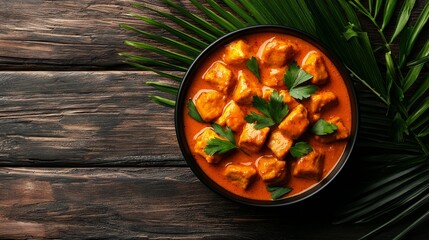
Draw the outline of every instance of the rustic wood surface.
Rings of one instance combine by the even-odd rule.
[[[43,238],[106,238],[179,239],[355,239],[368,231],[375,224],[365,225],[331,225],[322,211],[332,209],[332,205],[319,199],[312,199],[312,207],[307,204],[277,209],[264,209],[245,206],[223,199],[203,186],[188,168],[178,167],[141,167],[139,168],[0,168],[0,188],[3,193],[0,197],[0,238],[24,238],[28,237]],[[393,230],[382,235],[382,239],[391,239],[397,231]],[[413,236],[419,239],[429,236],[427,230]]]
[[[121,43],[126,39],[138,39],[136,34],[118,28],[119,23],[135,24],[150,30],[156,30],[127,16],[126,13],[139,12],[130,7],[132,0],[82,0],[78,1],[22,0],[18,1],[0,0],[0,129],[0,239],[56,239],[61,238],[74,239],[262,239],[356,239],[372,229],[377,223],[353,225],[331,225],[333,210],[342,203],[347,185],[353,178],[355,162],[351,163],[331,185],[306,203],[278,209],[253,208],[232,202],[212,192],[199,181],[187,166],[179,150],[175,134],[172,110],[150,102],[148,96],[156,92],[145,81],[160,80],[154,73],[136,71],[123,64],[117,53],[134,51]],[[408,239],[429,239],[429,229],[427,224],[410,235]],[[378,239],[391,239],[408,221],[388,230]],[[163,8],[161,1],[150,1],[154,7]],[[189,1],[180,1],[188,7]],[[424,6],[417,0],[420,9]]]
[[[144,3],[154,8],[166,10],[170,12],[161,1],[106,0],[63,0],[59,1],[43,0],[35,0],[14,1],[0,0],[0,16],[3,21],[0,25],[0,69],[6,70],[61,70],[70,69],[74,70],[131,69],[128,65],[123,64],[124,59],[117,55],[120,52],[136,52],[122,43],[126,40],[138,40],[137,34],[120,28],[119,24],[128,24],[152,32],[160,31],[148,24],[126,15],[130,13],[142,14],[158,20],[160,16],[150,11],[131,7],[131,3]],[[189,1],[181,1],[191,12],[195,12]],[[145,53],[146,57],[158,58],[157,54]],[[155,41],[147,40],[145,41],[157,45]],[[161,20],[169,24],[168,20]]]
[[[151,102],[148,95],[156,93],[153,88],[143,82],[152,81],[160,77],[148,72],[118,72],[108,71],[86,72],[82,71],[68,72],[59,72],[33,71],[31,72],[0,72],[0,141],[1,145],[0,164],[4,166],[62,166],[113,166],[184,165],[175,135],[173,115],[174,111]]]

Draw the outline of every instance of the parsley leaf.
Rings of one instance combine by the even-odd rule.
[[[293,188],[285,187],[274,187],[268,186],[267,189],[267,191],[271,192],[271,198],[274,200],[278,199],[293,190],[291,189]]]
[[[299,67],[295,61],[289,65],[289,66],[284,76],[283,80],[285,84],[289,89],[289,94],[293,97],[297,99],[302,100],[303,98],[307,98],[312,94],[317,91],[318,88],[316,86],[312,85],[298,87],[298,84],[299,85],[310,80],[313,76],[304,70]]]
[[[209,140],[206,146],[203,151],[210,155],[219,154],[223,154],[227,152],[237,148],[234,135],[229,127],[226,127],[224,130],[220,125],[216,124],[212,124],[212,127],[215,132],[221,136],[227,139],[227,140],[222,139],[215,137]]]
[[[270,117],[269,107],[269,103],[262,98],[258,97],[259,96],[254,96],[253,99],[252,105],[266,116]]]
[[[256,123],[254,127],[254,128],[259,130],[260,129],[267,127],[273,126],[275,123],[271,118],[258,114],[254,112],[252,112],[246,116],[245,117],[246,122],[251,123]]]
[[[302,99],[310,97],[311,94],[315,93],[318,89],[316,86],[312,85],[305,85],[307,86],[302,86],[294,88],[292,92],[290,92],[290,95],[297,99],[302,100]]]
[[[279,91],[274,90],[271,96],[269,101],[265,101],[265,100],[257,96],[253,96],[253,101],[252,103],[254,107],[260,111],[263,115],[252,112],[245,117],[246,122],[251,123],[255,123],[256,121],[255,129],[263,129],[261,128],[272,126],[281,122],[286,115],[288,114],[289,110],[287,105],[283,101],[283,97],[277,92]]]
[[[187,105],[187,107],[189,111],[188,110],[188,115],[189,115],[195,120],[199,122],[201,122],[203,123],[204,121],[200,115],[193,101],[191,100],[193,99],[190,99]]]
[[[207,143],[206,147],[204,148],[204,152],[212,156],[215,154],[223,154],[227,152],[236,148],[237,148],[237,146],[229,141],[220,139],[221,138],[214,138],[210,139]]]
[[[284,82],[288,87],[289,89],[294,88],[299,85],[311,79],[312,77],[313,76],[302,69],[297,65],[296,60],[289,65],[284,77]]]
[[[246,65],[247,67],[258,79],[260,82],[260,76],[258,63],[257,59],[253,56],[251,58],[246,61]]]
[[[295,158],[299,158],[313,151],[312,147],[306,142],[301,141],[303,142],[298,142],[294,144],[294,146],[290,148],[290,152],[293,157]]]
[[[268,106],[268,110],[272,119],[273,119],[275,123],[280,123],[283,119],[288,113],[289,111],[288,106],[287,104],[283,102],[283,98],[275,89],[270,97],[270,100]]]
[[[323,119],[319,119],[313,126],[311,130],[312,132],[313,133],[317,135],[327,135],[332,133],[336,131],[337,130],[337,126],[335,124],[328,122]]]
[[[232,131],[229,127],[226,127],[226,129],[224,129],[218,124],[214,123],[213,125],[212,123],[212,127],[216,133],[223,137],[227,139],[232,143],[235,145],[235,139],[234,135]]]

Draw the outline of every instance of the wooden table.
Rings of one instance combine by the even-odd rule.
[[[130,0],[30,1],[26,0],[14,1],[0,0],[0,114],[0,238],[76,238],[207,239],[355,239],[370,230],[376,224],[356,225],[331,225],[329,214],[339,203],[347,176],[352,170],[348,169],[330,186],[318,196],[301,205],[274,209],[248,207],[227,200],[206,188],[193,174],[186,164],[179,150],[175,134],[172,110],[151,102],[148,96],[156,92],[143,82],[160,79],[151,72],[137,71],[123,64],[117,52],[134,51],[121,43],[126,39],[142,40],[132,33],[118,28],[118,22],[141,26],[141,22],[127,17],[126,13],[137,12],[130,5]],[[423,226],[411,234],[410,239],[429,239],[428,226]],[[381,235],[381,239],[389,239],[398,232],[396,227]]]

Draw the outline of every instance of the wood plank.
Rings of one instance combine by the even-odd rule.
[[[152,103],[148,95],[157,93],[153,88],[145,84],[146,81],[155,81],[160,79],[156,74],[145,72],[0,72],[0,161],[0,165],[7,166],[31,165],[58,166],[68,165],[77,166],[98,165],[96,166],[185,165],[176,140],[173,117],[175,110]]]
[[[133,48],[124,45],[123,41],[127,39],[134,40],[143,40],[137,34],[119,27],[120,23],[128,24],[164,36],[165,32],[126,15],[130,13],[138,13],[155,19],[159,19],[158,15],[146,10],[139,10],[131,7],[131,3],[138,2],[131,0],[82,0],[78,1],[70,0],[61,1],[0,1],[0,15],[3,20],[0,26],[0,69],[7,70],[39,70],[54,69],[58,70],[67,69],[131,69],[121,62],[125,59],[118,56],[118,52],[134,52]],[[165,10],[165,5],[159,1],[151,1],[148,5],[156,8]],[[157,54],[145,53],[145,57],[160,58]],[[189,1],[183,3],[192,11],[196,11],[189,7]],[[146,39],[143,42],[156,44],[157,43]]]
[[[122,23],[131,25],[159,35],[166,35],[166,32],[125,15],[131,13],[138,13],[169,24],[173,24],[146,10],[140,11],[129,6],[134,2],[141,2],[162,10],[173,11],[160,1],[108,0],[85,0],[75,1],[71,0],[53,1],[14,1],[0,0],[0,15],[4,20],[0,26],[0,69],[7,70],[64,70],[77,69],[81,70],[96,69],[133,69],[121,62],[125,59],[118,56],[118,52],[136,52],[133,48],[125,46],[122,42],[126,39],[137,40],[158,45],[157,43],[142,37],[132,32],[121,29],[117,24]],[[381,45],[381,40],[377,31],[372,27],[372,23],[361,16],[363,28],[367,31],[375,46]],[[423,8],[426,1],[417,1],[414,12],[411,17],[414,22]],[[178,1],[191,12],[203,15],[192,6],[188,0]],[[419,44],[421,45],[429,36],[429,31],[423,31]],[[161,58],[157,55],[145,52],[145,57],[156,58]],[[387,28],[387,36],[391,35],[393,28]],[[396,52],[399,44],[394,44],[393,47]],[[396,21],[395,16],[392,21]]]
[[[136,238],[145,239],[297,239],[355,239],[368,231],[374,225],[331,225],[325,213],[333,209],[334,199],[327,197],[318,198],[301,205],[272,209],[249,207],[234,203],[210,191],[194,177],[188,168],[160,168],[145,168],[0,168],[0,222],[0,238],[22,239],[27,238],[89,238],[98,239],[103,238],[126,239]],[[411,235],[409,239],[427,239],[429,232],[427,226],[422,226],[417,232]],[[379,239],[391,239],[398,229],[394,228],[381,235]],[[396,227],[405,227],[406,223]]]

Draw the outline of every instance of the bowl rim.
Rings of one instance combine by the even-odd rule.
[[[289,205],[300,202],[316,194],[326,187],[341,171],[350,157],[356,141],[359,123],[359,116],[357,98],[353,83],[339,58],[331,51],[319,40],[308,33],[292,27],[280,25],[255,25],[236,30],[225,35],[219,38],[208,46],[197,56],[189,67],[182,79],[177,96],[174,116],[176,135],[181,151],[186,162],[198,179],[210,189],[220,195],[233,201],[247,205],[261,207],[277,207]],[[328,175],[311,187],[296,195],[290,197],[273,200],[258,200],[243,197],[227,190],[218,184],[205,174],[194,158],[187,143],[184,131],[184,124],[182,120],[186,111],[186,94],[198,66],[204,62],[204,58],[214,52],[220,47],[224,46],[240,36],[250,35],[264,32],[271,32],[280,33],[297,37],[308,42],[320,50],[327,56],[337,69],[342,77],[347,89],[351,106],[352,118],[352,125],[350,131],[351,134],[344,150],[340,158]]]

